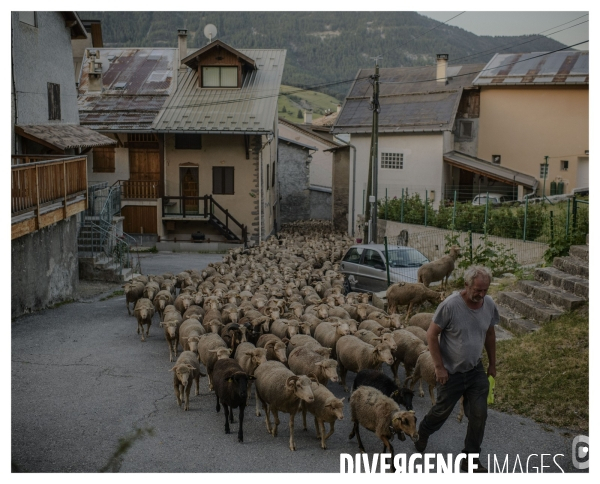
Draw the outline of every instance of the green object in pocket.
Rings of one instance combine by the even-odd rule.
[[[494,396],[495,380],[493,376],[489,375],[488,377],[489,385],[489,390],[487,400],[487,404],[493,404],[494,402]]]

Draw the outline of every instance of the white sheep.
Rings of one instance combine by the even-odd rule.
[[[388,304],[388,312],[393,315],[399,306],[409,305],[408,306],[405,322],[408,322],[412,309],[414,305],[419,305],[426,301],[429,301],[435,304],[442,302],[445,298],[444,294],[429,289],[422,283],[398,283],[390,286],[386,292],[386,296]]]
[[[196,390],[195,395],[199,395],[199,380],[200,376],[207,376],[200,371],[200,367],[196,353],[189,351],[184,351],[178,358],[174,367],[169,370],[174,372],[174,377],[173,386],[179,407],[182,403],[182,398],[185,390],[185,400],[184,411],[189,410],[189,396],[192,384],[192,380],[196,382]]]
[[[155,310],[153,305],[150,299],[146,298],[140,298],[136,303],[134,309],[134,314],[137,320],[138,326],[137,330],[137,334],[141,334],[141,341],[145,341],[144,330],[143,324],[147,325],[146,336],[148,336],[152,320]]]
[[[215,363],[218,359],[229,358],[231,351],[221,337],[217,334],[212,333],[208,333],[201,336],[198,345],[198,355],[200,360],[207,370],[209,382],[209,390],[213,391],[212,375]]]
[[[326,385],[329,380],[336,382],[338,381],[337,366],[337,361],[324,356],[316,352],[305,346],[300,346],[292,351],[288,357],[288,363],[289,367],[295,374],[300,375],[314,374],[321,385]]]
[[[334,432],[334,427],[336,420],[343,420],[343,402],[345,398],[339,399],[334,396],[332,392],[323,385],[319,383],[318,387],[313,389],[314,401],[310,403],[302,401],[302,408],[303,428],[307,431],[306,418],[307,411],[314,415],[317,438],[321,440],[321,449],[326,450],[326,441]],[[329,432],[325,435],[325,428],[324,423],[328,422],[330,426]]]
[[[418,282],[424,284],[426,288],[433,282],[442,281],[442,291],[446,288],[448,279],[453,272],[456,260],[461,256],[459,246],[452,246],[448,254],[432,262],[424,264],[417,270]]]
[[[396,383],[400,386],[400,382],[398,376],[398,370],[400,363],[404,364],[406,378],[411,375],[419,355],[428,348],[423,342],[423,341],[413,334],[405,330],[395,330],[392,334],[395,340],[397,347],[395,351],[393,352],[394,362],[391,369]]]
[[[336,352],[339,369],[340,379],[345,391],[348,392],[348,388],[346,384],[346,376],[348,370],[357,373],[364,369],[379,369],[384,362],[391,366],[394,362],[389,345],[385,343],[380,343],[375,346],[365,342],[352,335],[342,337],[337,341],[336,348]]]
[[[412,391],[416,383],[420,382],[420,390],[419,394],[422,398],[424,394],[422,387],[422,380],[425,380],[429,387],[429,392],[431,400],[433,406],[436,402],[433,391],[436,386],[435,364],[431,355],[431,354],[427,348],[419,355],[415,366],[411,376],[406,379],[404,385],[406,386],[411,380],[410,389]],[[462,421],[462,415],[459,415],[459,421]],[[464,412],[461,404],[461,413],[464,414]]]
[[[314,338],[324,347],[332,349],[331,356],[332,358],[336,359],[336,343],[341,337],[350,334],[349,324],[337,322],[333,323],[329,322],[322,322],[315,330]]]
[[[428,330],[431,323],[433,319],[433,313],[417,313],[410,318],[407,323],[408,327],[418,327],[426,331]]]

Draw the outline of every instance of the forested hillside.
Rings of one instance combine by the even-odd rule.
[[[459,28],[446,25],[413,12],[78,12],[82,19],[101,20],[105,46],[141,47],[158,46],[177,47],[177,28],[188,28],[188,51],[204,46],[207,42],[202,30],[210,22],[218,27],[217,38],[236,48],[282,48],[288,50],[282,83],[293,86],[310,87],[342,99],[348,91],[350,84],[358,69],[374,66],[373,56],[382,55],[381,67],[413,66],[433,64],[437,53],[449,53],[450,64],[487,62],[496,52],[522,52],[554,50],[565,46],[553,40],[537,36],[503,37],[478,36]]]

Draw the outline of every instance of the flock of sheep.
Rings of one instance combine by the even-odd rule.
[[[224,407],[226,433],[230,433],[234,407],[239,409],[238,441],[243,443],[243,417],[254,383],[257,417],[264,411],[267,431],[277,437],[280,412],[289,414],[289,448],[295,451],[294,416],[301,411],[305,430],[307,413],[312,413],[321,447],[326,450],[326,440],[333,434],[335,422],[343,418],[344,398],[338,399],[327,387],[329,382],[339,382],[347,392],[346,377],[348,370],[357,374],[349,401],[353,426],[350,438],[357,436],[360,450],[365,452],[359,433],[360,425],[375,433],[393,456],[391,441],[395,433],[403,441],[408,434],[413,440],[418,439],[415,413],[412,409],[413,388],[418,381],[425,380],[434,403],[435,374],[425,335],[433,314],[420,313],[403,321],[399,314],[390,314],[369,304],[369,294],[343,293],[344,276],[339,272],[338,263],[352,242],[347,236],[334,233],[326,222],[309,221],[287,224],[279,234],[252,248],[230,250],[221,263],[214,263],[202,270],[190,270],[176,274],[138,276],[124,286],[128,313],[132,302],[142,342],[147,337],[155,312],[159,315],[173,366],[173,386],[178,405],[188,410],[191,387],[195,381],[195,394],[199,395],[199,377],[208,375],[208,388],[216,394],[216,410]],[[392,313],[401,305],[413,306],[428,300],[436,302],[443,300],[443,293],[428,289],[424,284],[398,283],[388,289],[388,304]],[[400,364],[404,365],[407,378],[402,386],[397,374]],[[391,367],[394,380],[380,372],[383,363]],[[325,423],[330,425],[326,434]]]

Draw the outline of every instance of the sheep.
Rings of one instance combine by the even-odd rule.
[[[294,320],[287,320],[279,319],[274,321],[270,326],[270,332],[275,335],[282,339],[285,338],[290,338],[297,334],[298,334],[299,322]]]
[[[419,305],[425,301],[429,301],[435,304],[445,300],[444,294],[429,289],[421,283],[402,283],[402,285],[398,284],[394,284],[389,287],[386,292],[386,296],[388,303],[389,313],[394,314],[399,306],[408,305],[408,307],[405,321],[408,322],[412,309],[414,305]]]
[[[367,316],[367,320],[375,321],[385,328],[392,329],[401,329],[402,325],[397,315],[389,315],[382,311],[378,310],[370,313]]]
[[[135,305],[139,299],[143,297],[145,283],[138,281],[131,281],[123,285],[126,302],[126,306],[128,311],[128,315],[131,315],[131,312],[129,308],[129,303],[133,303],[133,307],[135,308]]]
[[[175,308],[182,314],[191,306],[193,302],[193,298],[190,294],[184,293],[180,293],[175,300],[174,303]]]
[[[280,362],[268,361],[259,366],[255,371],[256,383],[256,392],[265,412],[265,418],[267,430],[273,437],[277,437],[277,429],[280,422],[278,414],[279,411],[290,414],[289,425],[290,434],[289,449],[295,452],[296,446],[294,439],[294,418],[299,408],[299,402],[303,400],[309,403],[314,402],[313,387],[313,381],[316,385],[316,378],[303,375],[295,375]],[[274,415],[274,427],[271,426],[270,417],[272,411]]]
[[[206,333],[204,328],[198,320],[193,318],[184,320],[179,329],[179,343],[183,350],[184,351],[190,351],[197,353],[198,342],[199,342],[201,336]]]
[[[454,270],[455,262],[461,254],[458,246],[451,246],[449,254],[448,254],[432,262],[423,264],[417,271],[418,281],[419,283],[423,283],[426,288],[433,282],[442,281],[442,290],[445,291],[448,279]]]
[[[400,363],[404,364],[406,378],[411,375],[419,355],[423,351],[428,347],[415,335],[405,330],[397,330],[392,333],[397,345],[397,349],[393,352],[394,362],[391,369],[396,383],[399,384],[399,380],[397,374]]]
[[[165,320],[160,323],[160,327],[164,328],[165,338],[169,348],[169,354],[170,362],[173,362],[172,351],[176,359],[177,357],[178,337],[179,327],[183,321],[179,312],[175,310],[172,306],[168,306],[164,314]],[[173,308],[172,311],[168,308]]]
[[[359,326],[357,330],[367,330],[372,332],[379,336],[388,329],[384,327],[378,322],[373,320],[368,319],[362,321]]]
[[[162,322],[165,308],[169,305],[173,305],[174,300],[170,292],[166,290],[160,290],[155,296],[153,302],[156,312],[158,312]]]
[[[148,298],[151,301],[153,301],[155,296],[160,292],[160,288],[159,283],[151,281],[149,281],[145,286],[144,288],[143,295],[144,298]]]
[[[328,381],[338,382],[337,367],[337,362],[319,354],[304,346],[300,346],[292,351],[288,356],[288,364],[291,371],[298,375],[314,374],[320,384],[326,386]]]
[[[353,335],[341,337],[337,342],[336,347],[337,361],[338,361],[341,384],[348,393],[348,388],[346,384],[346,377],[347,371],[352,371],[356,373],[364,369],[379,369],[382,363],[386,363],[391,366],[394,362],[389,345],[385,343],[380,343],[374,347],[370,344],[362,341]]]
[[[231,348],[232,354],[235,354],[236,349],[239,344],[245,341],[245,327],[243,332],[241,326],[237,323],[229,323],[223,327],[220,331],[220,335],[223,340],[227,346]]]
[[[404,386],[411,380],[410,389],[412,391],[416,383],[420,382],[420,397],[425,396],[422,388],[422,380],[425,380],[429,387],[429,392],[431,400],[433,406],[436,402],[433,391],[436,385],[435,364],[428,348],[420,353],[413,371],[411,375],[406,378]],[[461,414],[464,414],[464,412],[461,404]],[[462,421],[462,415],[459,415],[459,421]]]
[[[200,371],[200,367],[196,353],[189,351],[184,351],[179,356],[174,367],[169,370],[174,372],[173,384],[178,406],[181,406],[183,394],[185,390],[185,400],[184,411],[189,410],[189,396],[192,384],[192,380],[196,382],[196,390],[195,395],[199,395],[199,380],[200,376],[207,376]]]
[[[233,414],[233,409],[239,407],[239,419],[238,442],[243,443],[243,428],[244,412],[248,396],[247,391],[252,377],[248,376],[236,361],[229,358],[216,360],[213,370],[213,376],[214,388],[217,401],[216,407],[216,411],[220,412],[220,404],[223,404],[225,419],[225,433],[229,435],[230,431],[229,422],[234,423]]]
[[[321,440],[321,449],[327,450],[326,441],[333,433],[335,422],[343,419],[343,402],[345,398],[339,399],[334,396],[332,392],[323,385],[319,383],[318,387],[313,389],[314,401],[310,403],[302,401],[302,407],[303,429],[307,431],[306,418],[307,411],[314,415],[315,426],[316,430],[317,438]],[[330,427],[329,432],[325,436],[325,422],[329,423]]]
[[[359,424],[374,433],[383,442],[385,450],[390,453],[392,462],[394,458],[394,451],[391,442],[394,432],[402,442],[406,439],[405,434],[409,435],[413,441],[418,441],[417,420],[414,411],[401,411],[397,403],[377,389],[367,386],[359,386],[352,394],[350,398],[351,417],[353,428],[348,439],[352,439],[356,434],[360,452],[366,453],[359,432]]]
[[[413,334],[423,341],[423,343],[427,345],[428,344],[427,337],[427,331],[426,331],[421,328],[417,326],[408,326],[403,329]]]
[[[267,350],[264,348],[256,348],[252,343],[244,342],[237,347],[234,358],[248,377],[254,378],[254,373],[257,367],[267,361]],[[252,380],[248,379],[247,396],[248,400],[250,400]],[[256,416],[260,416],[260,411],[258,401],[256,398]]]
[[[418,327],[426,331],[428,330],[431,323],[433,319],[433,313],[417,313],[410,318],[408,322],[408,327]]]
[[[396,343],[391,333],[382,332],[380,336],[371,331],[364,329],[357,331],[354,335],[363,341],[372,345],[375,346],[380,343],[383,342],[387,343],[390,347],[390,351],[396,351],[397,347]]]
[[[412,404],[414,393],[407,388],[401,388],[390,378],[380,371],[370,369],[360,370],[353,383],[353,392],[360,386],[367,386],[375,388],[382,392],[385,395],[393,399],[398,405],[402,405],[408,410],[413,410],[413,405]]]
[[[332,349],[323,347],[317,340],[312,337],[308,335],[294,335],[289,341],[287,345],[287,353],[288,357],[291,352],[295,349],[299,347],[305,346],[309,349],[319,354],[328,358],[330,355]]]
[[[190,318],[194,318],[201,322],[204,318],[205,313],[204,309],[200,306],[196,305],[190,305],[182,315],[184,320]]]
[[[212,333],[208,333],[201,336],[198,345],[198,357],[207,370],[209,385],[209,390],[213,390],[214,387],[212,377],[214,366],[218,359],[229,358],[231,351],[227,346],[221,337],[217,334]]]
[[[154,307],[150,299],[146,298],[140,298],[136,303],[134,309],[134,313],[138,323],[137,334],[140,334],[141,330],[141,341],[145,341],[143,324],[147,324],[146,335],[147,337],[149,334],[149,329],[151,325],[153,316],[155,311]]]
[[[350,333],[348,324],[336,322],[337,323],[323,322],[315,330],[314,338],[323,346],[332,349],[331,357],[336,360],[336,342],[342,337]]]

